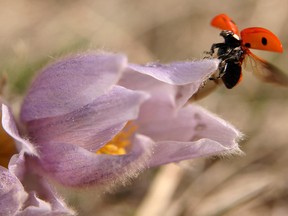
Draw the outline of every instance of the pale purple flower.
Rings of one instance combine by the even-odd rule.
[[[13,155],[10,161],[8,169],[0,166],[0,216],[37,216],[41,215],[50,216],[54,216],[75,215],[73,211],[67,207],[63,201],[58,197],[55,191],[41,175],[42,174],[37,172],[37,163],[34,162],[33,157],[38,157],[34,147],[31,143],[20,137],[12,116],[7,106],[2,105],[2,125],[8,134],[15,138],[19,152],[18,154]]]
[[[208,60],[185,62],[179,62],[163,65],[158,63],[146,65],[127,64],[126,57],[122,55],[103,53],[84,53],[60,60],[44,69],[34,82],[24,101],[21,111],[21,118],[26,127],[30,141],[37,150],[38,162],[49,176],[66,186],[83,186],[124,182],[145,169],[160,165],[203,156],[232,153],[239,150],[237,143],[240,133],[229,124],[196,105],[185,105],[187,101],[198,89],[205,79],[217,69],[218,60]]]
[[[15,215],[16,212],[20,210],[21,206],[24,202],[27,196],[27,195],[21,183],[16,176],[3,167],[0,166],[0,215]]]

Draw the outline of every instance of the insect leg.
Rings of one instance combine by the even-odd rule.
[[[225,73],[227,63],[226,60],[223,60],[219,63],[218,68],[218,74],[217,76],[213,76],[209,77],[209,80],[217,80],[222,78],[222,77]]]
[[[228,46],[224,43],[216,43],[212,44],[212,45],[210,49],[210,51],[203,52],[206,54],[207,54],[211,56],[215,53],[215,49],[219,49],[220,48]]]

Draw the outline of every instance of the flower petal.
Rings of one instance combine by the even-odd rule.
[[[40,74],[32,85],[30,90],[24,101],[21,112],[21,118],[24,122],[58,115],[62,115],[73,111],[91,102],[96,98],[108,90],[112,85],[116,83],[120,76],[120,73],[126,65],[126,57],[122,55],[97,53],[86,53],[77,55],[63,59],[49,66]]]
[[[124,71],[122,76],[118,83],[118,85],[123,86],[126,88],[134,90],[141,90],[147,92],[154,92],[157,90],[161,89],[166,86],[170,87],[172,90],[174,87],[174,86],[163,82],[148,75],[136,72],[130,68],[126,68]]]
[[[144,90],[150,92],[154,92],[158,89],[162,88],[162,89],[170,87],[170,89],[166,92],[170,94],[174,97],[175,103],[177,108],[182,107],[201,86],[206,79],[217,69],[218,60],[204,60],[196,62],[177,62],[170,64],[165,65],[157,63],[155,64],[149,64],[144,66],[140,65],[133,64],[129,64],[122,77],[118,83],[128,88],[139,90]],[[135,73],[135,71],[139,72],[141,73]],[[168,83],[170,85],[164,85]],[[157,79],[153,79],[153,77]]]
[[[173,140],[163,139],[159,141],[156,143],[153,156],[150,162],[150,166],[157,166],[163,164],[199,157],[210,155],[220,154],[239,153],[241,152],[237,143],[237,141],[241,138],[242,134],[229,124],[223,120],[211,114],[198,106],[189,105],[183,109],[183,116],[182,121],[184,121],[186,115],[186,122],[192,122],[186,126],[188,127],[179,127],[173,126],[171,129],[167,123],[168,128],[162,133],[164,134],[175,133],[175,139],[178,131],[178,136],[186,134],[190,131],[190,139],[185,142],[181,138]],[[190,114],[190,117],[186,114]]]
[[[191,140],[197,140],[203,138],[207,138],[218,142],[222,145],[229,148],[233,148],[237,146],[238,148],[238,144],[236,142],[243,138],[243,134],[240,132],[233,126],[227,122],[199,106],[189,104],[188,107],[191,111],[191,115],[197,123],[196,122],[195,131],[196,131],[194,136]]]
[[[174,162],[178,162],[195,158],[220,154],[226,154],[239,153],[241,152],[236,142],[234,142],[234,145],[228,146],[223,145],[216,141],[209,139],[202,139],[192,142],[184,142],[168,141],[164,141],[156,143],[154,152],[149,163],[149,167],[153,167]]]
[[[137,124],[139,125],[139,133],[143,134],[150,137],[156,141],[169,140],[186,141],[190,141],[195,134],[194,128],[196,127],[197,123],[193,117],[195,112],[191,106],[187,106],[178,110],[175,107],[173,99],[171,99],[171,96],[164,92],[158,91],[153,94],[151,98],[144,103],[141,107],[141,111],[137,120]]]
[[[67,186],[76,186],[80,187],[95,184],[109,186],[118,182],[125,183],[130,178],[138,174],[142,169],[146,168],[146,162],[150,155],[152,150],[153,143],[148,137],[137,135],[133,143],[133,147],[129,153],[124,155],[108,155],[92,153],[80,147],[74,145],[59,143],[52,145],[43,145],[41,159],[41,163],[45,170],[49,173],[61,183]]]
[[[139,128],[139,133],[143,134],[150,137],[157,142],[165,140],[170,141],[189,141],[204,138],[209,138],[217,141],[221,143],[225,141],[234,139],[242,135],[233,127],[223,120],[211,114],[207,111],[198,106],[190,104],[176,111],[168,96],[159,92],[159,94],[155,94],[147,101],[142,105],[138,120]]]
[[[85,148],[90,151],[94,152],[105,144],[121,130],[127,121],[134,119],[138,116],[140,105],[147,99],[148,95],[143,92],[129,90],[119,86],[116,86],[106,94],[99,97],[91,103],[84,106],[77,110],[65,115],[27,122],[27,125],[30,136],[39,144],[46,142],[68,143],[78,145]]]
[[[37,155],[36,149],[34,147],[30,142],[22,138],[19,133],[13,116],[10,109],[4,104],[2,104],[2,124],[3,128],[13,139],[17,141],[16,143],[18,148],[19,153],[21,151],[22,151],[32,155]]]
[[[35,191],[30,192],[28,198],[25,203],[25,206],[23,206],[20,215],[39,216],[39,215],[52,216],[69,216],[76,215],[76,213],[72,210],[67,207],[65,203],[56,196],[54,191],[51,190],[51,188],[46,188],[44,197],[45,197],[47,201],[44,201],[38,197],[39,195],[35,193]],[[40,177],[40,181],[44,181]]]
[[[177,86],[176,95],[175,102],[176,100],[176,107],[179,108],[186,104],[189,99],[200,89],[198,88],[202,88],[202,83],[197,83],[199,84],[190,84],[179,86]]]
[[[23,187],[21,183],[17,178],[16,176],[11,173],[6,169],[0,166],[0,215],[14,215],[21,207],[27,196],[27,193],[25,192]]]
[[[42,215],[52,216],[57,215],[74,215],[73,211],[66,207],[64,203],[58,198],[55,193],[44,179],[43,177],[38,175],[35,181],[31,180],[31,176],[35,175],[36,169],[30,167],[27,162],[31,161],[31,158],[37,156],[35,148],[29,141],[24,139],[20,136],[10,109],[6,105],[2,104],[2,125],[6,132],[17,141],[19,153],[12,156],[9,163],[9,171],[0,166],[0,215],[27,215],[31,216]],[[26,183],[25,186],[30,185],[26,188],[35,187],[37,190],[37,198],[35,192],[31,192],[28,194],[24,189],[20,180]],[[40,190],[41,189],[42,197],[46,197],[46,202],[38,198]]]
[[[209,76],[216,71],[218,67],[218,63],[219,63],[217,59],[206,59],[199,61],[175,62],[170,64],[150,63],[146,65],[129,64],[128,67],[133,70],[153,77],[163,82],[175,85],[183,85],[193,83],[202,83],[205,78]]]
[[[48,213],[51,212],[51,207],[49,203],[45,202],[37,197],[35,193],[36,192],[31,192],[26,202],[28,206],[28,207],[25,208],[24,206],[23,211],[21,211],[22,214],[32,216],[43,215]]]
[[[194,111],[187,107],[182,108],[178,111],[174,108],[172,104],[169,104],[169,99],[166,95],[166,102],[165,99],[165,95],[159,93],[158,98],[156,95],[142,106],[140,114],[137,123],[140,127],[138,132],[145,135],[150,137],[157,142],[165,140],[184,141],[190,141],[195,134],[195,128],[197,124],[193,117]]]

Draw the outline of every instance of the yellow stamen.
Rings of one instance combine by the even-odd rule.
[[[131,138],[134,134],[137,129],[137,126],[132,122],[128,122],[125,126],[122,131],[121,131],[109,141],[106,145],[99,149],[96,153],[99,154],[120,155],[122,155],[127,153],[127,151],[131,145]]]
[[[12,155],[13,155],[18,152],[17,151],[14,141],[5,131],[2,127],[1,123],[0,125],[0,166],[2,166],[8,168],[8,164]],[[2,119],[2,115],[0,113],[0,119]]]

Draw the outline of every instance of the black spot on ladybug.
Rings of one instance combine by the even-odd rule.
[[[262,37],[261,41],[263,45],[267,45],[267,39],[264,37]]]
[[[245,43],[244,46],[248,48],[252,47],[251,46],[251,44],[249,43]]]

